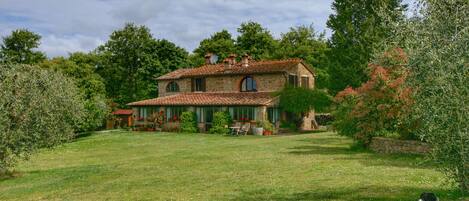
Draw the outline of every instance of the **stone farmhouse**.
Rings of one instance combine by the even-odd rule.
[[[204,131],[210,129],[213,119],[213,114],[218,111],[228,111],[234,121],[244,122],[248,121],[254,124],[261,120],[268,120],[278,128],[281,122],[291,121],[291,115],[278,107],[278,97],[274,94],[287,86],[314,88],[315,76],[311,68],[300,59],[273,60],[267,61],[252,61],[249,56],[244,54],[238,63],[233,53],[221,63],[212,63],[212,54],[207,54],[205,58],[205,65],[194,68],[185,68],[174,71],[157,78],[159,94],[157,98],[133,102],[127,105],[133,108],[134,125],[145,125],[149,116],[153,113],[158,112],[164,113],[169,127],[177,127],[179,117],[183,111],[192,111],[196,113],[199,130]],[[304,117],[300,130],[314,130],[314,110]]]

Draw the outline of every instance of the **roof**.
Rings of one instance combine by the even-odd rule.
[[[190,93],[181,93],[173,95],[151,99],[135,102],[126,105],[133,106],[162,106],[169,105],[176,106],[189,105],[198,106],[227,105],[268,105],[272,103],[277,98],[270,92],[194,92]]]
[[[112,113],[112,114],[117,115],[132,115],[133,111],[134,110],[128,109],[119,109],[113,112]]]
[[[189,77],[220,75],[247,74],[272,73],[278,73],[285,72],[291,68],[296,66],[301,63],[306,66],[309,71],[314,74],[312,70],[300,59],[288,59],[284,60],[264,61],[250,62],[249,66],[245,67],[239,62],[230,68],[225,68],[224,64],[219,64],[205,65],[195,68],[178,69],[178,70],[171,72],[157,78],[157,80],[168,80]]]

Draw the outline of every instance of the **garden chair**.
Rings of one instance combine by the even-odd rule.
[[[240,131],[241,127],[241,123],[239,122],[234,122],[236,123],[231,126],[233,127],[230,127],[231,131],[231,134],[234,135],[238,135]]]
[[[242,125],[240,131],[240,133],[244,134],[242,135],[247,135],[247,133],[248,133],[251,126],[251,125],[250,123],[246,123]]]

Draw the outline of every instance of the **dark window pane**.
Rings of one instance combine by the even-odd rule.
[[[254,79],[252,77],[249,76],[245,77],[242,81],[241,86],[241,90],[242,92],[251,91],[257,91],[256,83]]]
[[[167,85],[166,90],[168,92],[177,92],[179,91],[179,87],[177,83],[175,82],[171,82]]]

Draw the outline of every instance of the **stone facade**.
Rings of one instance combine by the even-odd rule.
[[[280,71],[276,70],[261,73],[254,70],[250,74],[245,72],[224,74],[207,74],[207,76],[196,77],[192,76],[180,77],[176,77],[168,79],[158,79],[158,97],[166,97],[183,93],[191,93],[194,87],[192,81],[195,78],[205,78],[205,92],[194,92],[197,93],[214,93],[221,92],[240,93],[238,94],[247,93],[275,92],[282,90],[289,82],[289,76],[294,74],[297,78],[297,86],[302,88],[304,83],[302,77],[308,77],[308,88],[314,88],[314,75],[302,62],[296,61],[288,61],[291,62],[297,62],[297,64],[291,65],[287,65]],[[268,120],[268,113],[267,111],[269,107],[275,107],[278,103],[278,99],[264,104],[256,105],[256,113],[255,120]],[[241,92],[241,83],[246,76],[252,77],[256,84],[256,92]],[[314,129],[313,120],[314,122],[314,111],[311,111],[304,119],[303,124],[300,129],[303,130],[310,130]],[[168,91],[167,87],[172,81],[178,84],[179,91],[175,92]],[[140,116],[138,109],[138,107],[145,107],[148,105],[133,106],[134,114],[136,117]],[[194,105],[188,102],[187,105],[187,109],[194,112]],[[205,131],[205,123],[199,123],[198,126],[201,131]],[[285,112],[280,113],[280,120],[288,120],[286,117]],[[146,120],[140,121],[136,122],[136,124],[146,125]],[[166,129],[171,130],[174,126],[173,124],[168,124]],[[164,111],[164,107],[171,107],[171,105],[168,105],[159,107],[160,111]],[[227,105],[222,105],[225,111],[230,105],[228,102]],[[247,66],[243,68],[251,68]],[[206,105],[210,106],[210,102]],[[236,106],[244,106],[239,104]]]
[[[370,149],[376,152],[381,153],[399,153],[420,154],[424,154],[429,152],[431,147],[427,144],[420,141],[402,140],[387,138],[378,137],[374,137],[371,142],[370,147]]]
[[[302,77],[308,77],[309,83],[309,88],[314,88],[314,77],[307,68],[306,66],[300,64],[294,68],[288,69],[287,73],[279,73],[259,74],[255,74],[249,75],[256,81],[257,87],[257,91],[261,92],[278,91],[282,89],[286,85],[288,81],[288,74],[294,74],[298,76],[299,80]],[[239,92],[240,88],[241,82],[247,75],[226,75],[224,76],[211,76],[205,77],[206,81],[206,92]],[[179,93],[191,92],[192,88],[192,78],[181,78],[183,79],[167,80],[162,80],[158,81],[158,91],[159,97],[162,97]],[[179,92],[169,92],[166,90],[167,86],[171,82],[176,82],[179,87]]]

